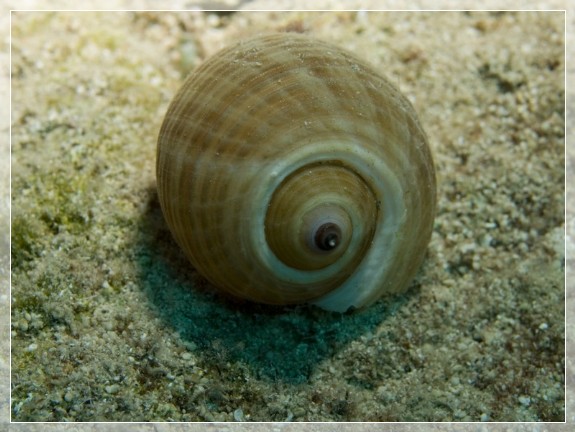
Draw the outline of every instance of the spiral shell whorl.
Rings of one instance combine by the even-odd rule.
[[[279,34],[252,39],[217,53],[189,77],[169,107],[158,139],[157,172],[159,197],[168,226],[194,266],[215,285],[239,297],[272,304],[312,302],[332,311],[367,305],[383,294],[404,290],[421,263],[431,234],[435,205],[435,175],[426,137],[409,102],[388,82],[348,52],[323,42],[299,35]]]

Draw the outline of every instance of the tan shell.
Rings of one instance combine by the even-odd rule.
[[[244,41],[215,54],[189,76],[169,107],[159,135],[157,151],[157,176],[159,197],[168,226],[194,267],[217,287],[233,295],[258,302],[277,304],[314,303],[325,309],[339,311],[366,306],[385,294],[404,291],[423,260],[432,230],[436,199],[436,184],[433,163],[425,134],[409,101],[378,72],[348,52],[330,44],[301,35],[276,34]]]

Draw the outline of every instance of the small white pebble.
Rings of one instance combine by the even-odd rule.
[[[35,351],[36,349],[37,351],[38,345],[35,343],[33,343],[29,345],[26,349],[26,351],[31,352]]]
[[[480,419],[481,422],[488,422],[490,420],[490,416],[486,413],[482,413]]]
[[[465,253],[475,251],[476,248],[476,244],[474,243],[468,243],[460,246],[460,249],[462,253]]]
[[[539,325],[539,329],[542,330],[546,330],[548,329],[548,325],[547,323],[543,323]]]
[[[520,396],[518,399],[521,404],[527,407],[528,406],[529,406],[531,401],[529,396]]]
[[[244,422],[245,420],[244,414],[242,409],[240,408],[239,408],[235,410],[233,414],[234,418],[235,421],[240,422]]]
[[[114,385],[109,385],[105,387],[105,391],[110,394],[114,394],[118,392],[120,390],[120,386],[117,384],[112,384]]]
[[[464,418],[467,414],[466,415],[465,411],[459,409],[454,412],[454,416],[459,419]]]
[[[218,27],[220,24],[220,17],[214,14],[209,14],[206,19],[209,26],[212,27]]]

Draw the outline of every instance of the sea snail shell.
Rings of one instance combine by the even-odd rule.
[[[217,287],[233,295],[258,302],[273,304],[313,303],[327,310],[341,311],[366,306],[384,294],[404,291],[421,263],[431,235],[436,203],[436,182],[432,158],[424,132],[409,101],[372,68],[348,52],[330,44],[301,35],[277,34],[247,40],[214,55],[189,76],[169,106],[159,135],[157,151],[157,177],[159,198],[169,229],[195,268]]]

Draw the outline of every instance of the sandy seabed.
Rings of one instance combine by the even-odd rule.
[[[13,421],[559,421],[565,420],[564,169],[565,162],[564,13],[560,12],[324,12],[242,12],[227,14],[196,12],[14,12],[12,18],[12,397],[10,409]],[[427,257],[409,291],[354,314],[333,314],[310,307],[274,308],[233,302],[219,296],[189,265],[169,235],[157,202],[154,168],[156,136],[169,101],[188,72],[224,45],[259,32],[301,31],[355,51],[395,82],[413,103],[428,134],[435,158],[439,187],[438,213]]]

